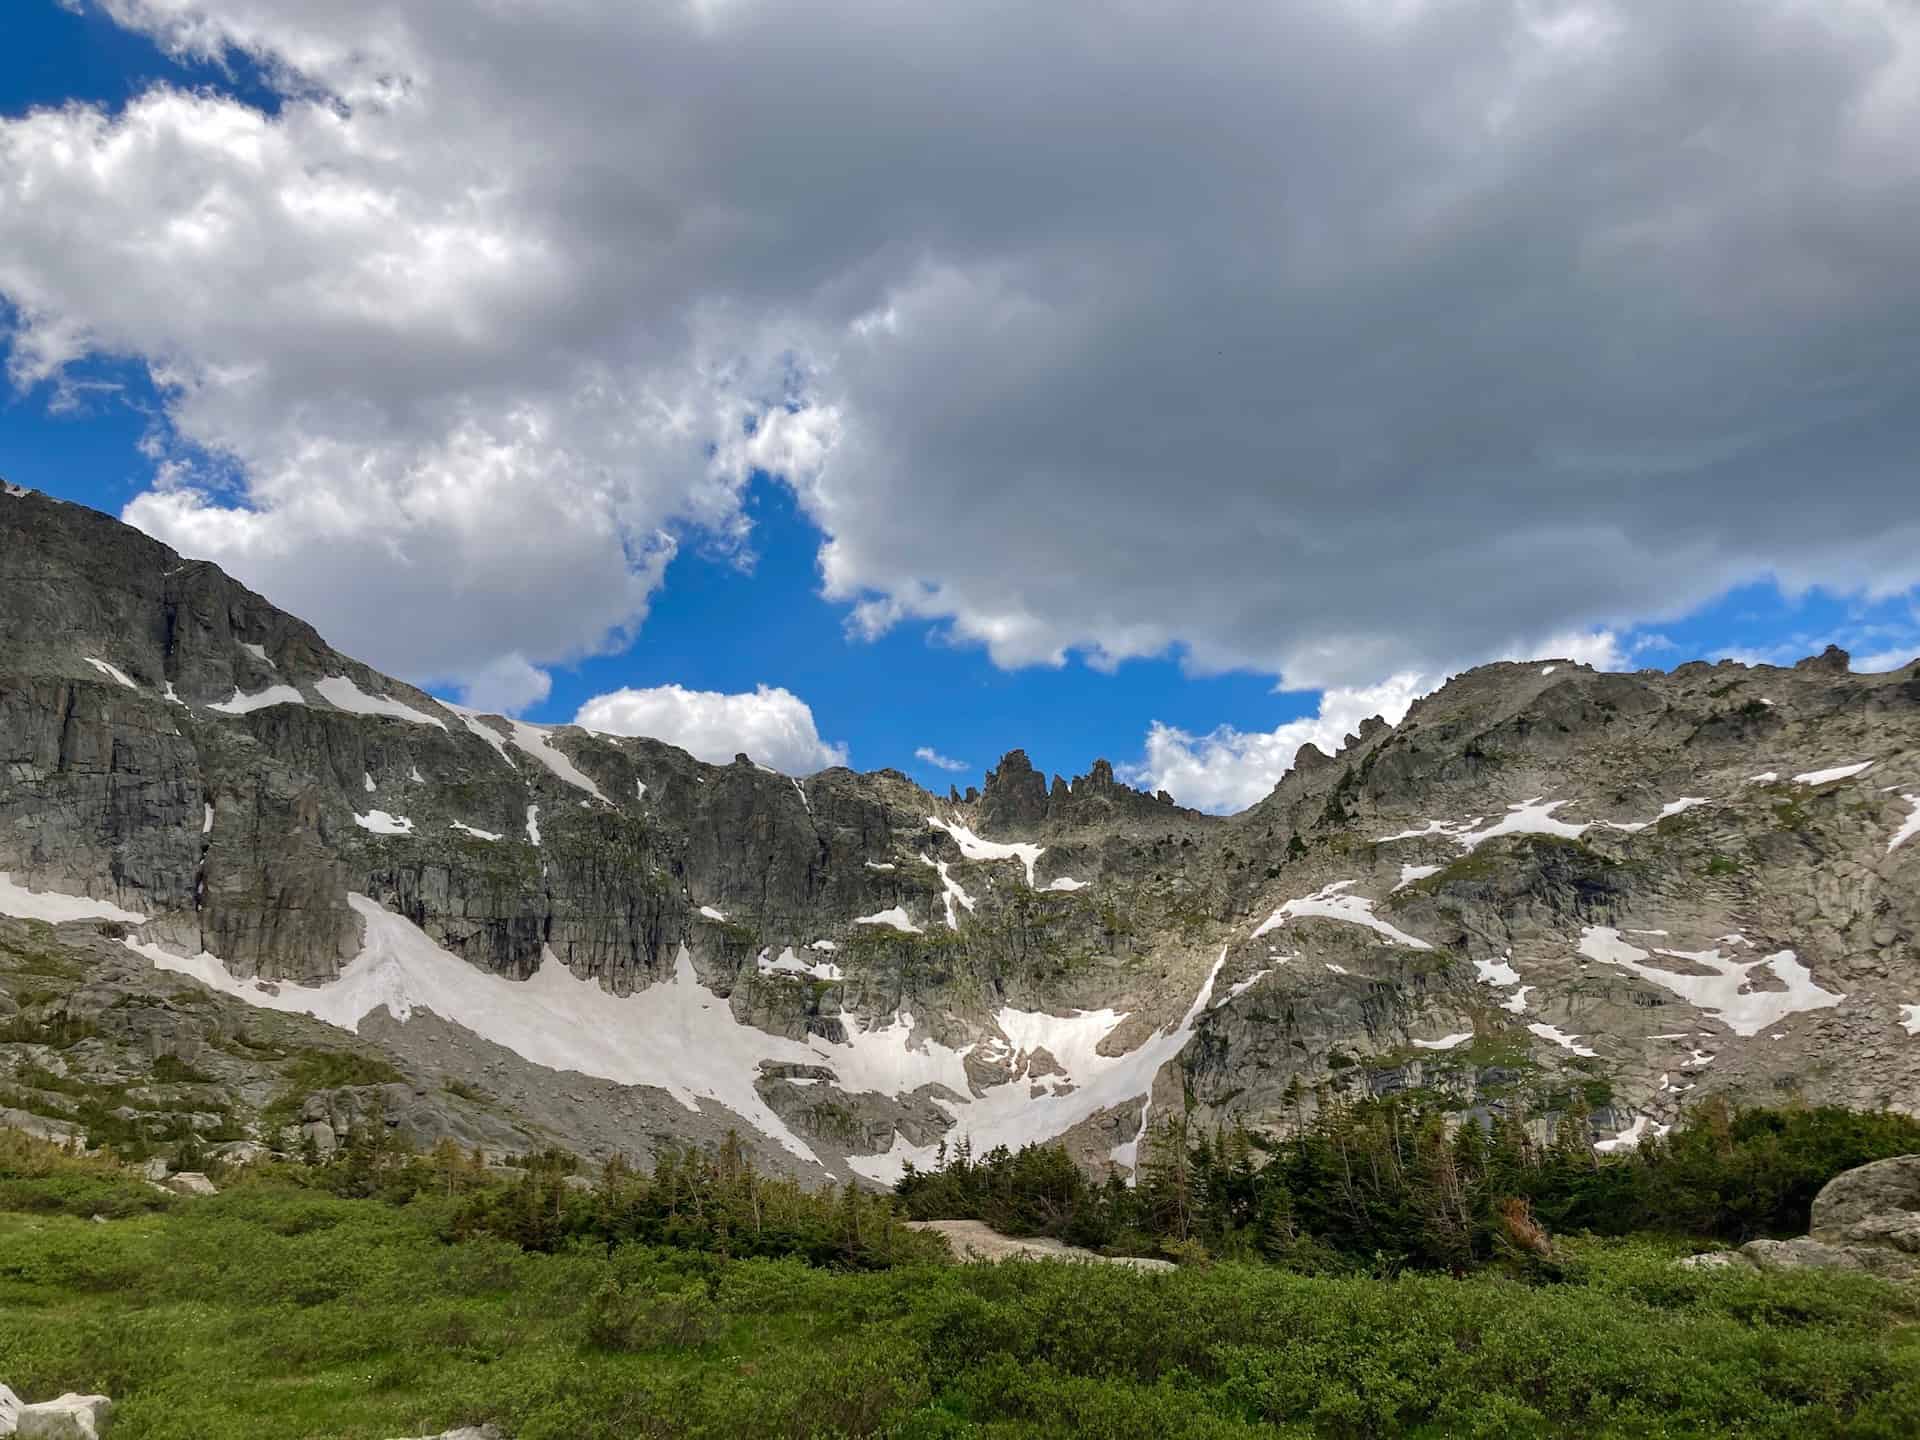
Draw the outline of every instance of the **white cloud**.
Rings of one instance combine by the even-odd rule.
[[[725,764],[741,753],[788,775],[803,775],[847,763],[846,747],[821,740],[810,706],[787,690],[762,684],[752,694],[693,691],[674,684],[646,689],[625,688],[590,698],[581,707],[574,722],[587,729],[614,735],[652,737],[683,748],[702,761]]]
[[[545,671],[533,666],[516,652],[499,657],[477,670],[461,688],[463,704],[483,712],[515,715],[545,700],[551,691],[551,677]]]
[[[961,772],[970,768],[968,762],[945,756],[930,746],[920,746],[914,752],[916,758],[944,771]]]
[[[1240,811],[1265,796],[1291,766],[1299,747],[1311,743],[1330,756],[1365,719],[1378,715],[1390,724],[1398,724],[1414,700],[1438,683],[1416,674],[1402,674],[1375,686],[1359,689],[1330,689],[1321,695],[1318,712],[1264,732],[1242,732],[1225,725],[1199,738],[1156,721],[1147,735],[1145,758],[1138,764],[1121,768],[1127,782],[1150,789],[1165,789],[1182,805],[1218,812]]]
[[[1885,596],[1920,582],[1920,519],[1907,499],[1920,438],[1920,277],[1909,257],[1920,214],[1920,15],[1882,0],[1702,0],[1671,6],[1228,0],[1205,8],[876,0],[519,6],[440,0],[102,0],[117,20],[207,59],[244,49],[285,92],[276,114],[214,95],[154,89],[110,113],[81,105],[0,119],[0,294],[11,304],[10,375],[68,404],[82,357],[144,360],[164,394],[153,488],[126,509],[134,522],[233,571],[385,668],[481,687],[506,655],[534,668],[623,641],[643,620],[678,538],[750,545],[739,490],[756,466],[781,471],[824,534],[822,581],[858,636],[921,617],[1013,666],[1179,652],[1196,671],[1246,666],[1298,688],[1345,687],[1500,650],[1516,631],[1610,636],[1595,663],[1618,663],[1619,638],[1755,578]]]
[[[1920,644],[1911,644],[1903,647],[1854,658],[1849,666],[1854,673],[1884,673],[1902,669],[1920,657]]]

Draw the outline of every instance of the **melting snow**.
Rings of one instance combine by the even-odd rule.
[[[1512,953],[1509,948],[1502,960],[1496,961],[1481,959],[1474,960],[1477,979],[1490,985],[1501,987],[1518,984],[1521,978],[1510,962]]]
[[[1766,771],[1748,777],[1746,783],[1770,783],[1777,782],[1780,777],[1777,771]]]
[[[409,818],[390,814],[383,810],[375,809],[364,815],[354,814],[355,823],[364,829],[377,834],[396,836],[404,836],[413,834],[414,822]]]
[[[445,729],[444,721],[389,697],[368,695],[350,677],[342,675],[322,679],[313,685],[314,690],[336,708],[352,713],[396,718],[419,724]]]
[[[1654,1123],[1646,1115],[1636,1115],[1630,1127],[1609,1139],[1597,1142],[1592,1146],[1596,1152],[1609,1154],[1625,1152],[1636,1148],[1650,1131],[1656,1138],[1667,1134],[1670,1127]]]
[[[410,767],[410,780],[414,783],[426,783],[416,764]]]
[[[1411,1042],[1415,1047],[1430,1050],[1450,1050],[1472,1039],[1474,1032],[1468,1031],[1448,1035],[1436,1040],[1427,1040],[1415,1039]]]
[[[1023,862],[1029,887],[1034,886],[1033,869],[1037,860],[1044,851],[1044,847],[1028,843],[1000,843],[983,840],[966,827],[956,822],[947,822],[934,817],[928,817],[928,825],[945,831],[956,841],[964,858],[970,861],[1017,859]]]
[[[94,667],[104,675],[126,688],[138,690],[137,685],[123,672],[108,662],[90,656],[85,658],[87,663]]]
[[[636,780],[636,800],[644,800],[648,788],[645,782],[640,780]]]
[[[1557,665],[1546,665],[1539,671],[1540,675],[1545,676],[1550,675],[1556,671],[1558,667]]]
[[[1665,818],[1711,802],[1703,797],[1684,797],[1679,800],[1666,804],[1656,818],[1649,822],[1605,822],[1615,829],[1631,832],[1636,832],[1657,824]]]
[[[839,947],[834,941],[826,939],[812,941],[807,948],[817,951],[828,953],[836,952]]]
[[[151,945],[127,943],[161,968],[183,974],[264,1009],[306,1013],[351,1031],[382,1005],[402,1022],[417,1009],[428,1010],[542,1066],[667,1090],[687,1109],[698,1112],[701,1099],[715,1100],[801,1158],[818,1159],[759,1098],[755,1085],[761,1062],[819,1064],[820,1055],[805,1045],[737,1023],[724,1002],[700,985],[685,947],[678,952],[672,980],[623,997],[576,977],[547,950],[532,978],[517,982],[477,969],[435,945],[423,931],[362,895],[347,897],[367,926],[362,950],[331,983],[313,987],[284,983],[271,989],[236,978],[210,953],[182,959]]]
[[[470,733],[486,742],[510,768],[517,768],[506,748],[506,740],[491,727],[482,723],[480,712],[442,701],[443,705],[459,717]]]
[[[14,884],[8,871],[0,871],[0,913],[14,917],[56,923],[74,920],[101,919],[131,924],[145,924],[147,916],[124,909],[107,901],[52,891],[34,891]]]
[[[702,905],[697,909],[700,915],[712,921],[725,922],[728,918],[723,912],[710,905]]]
[[[1366,898],[1343,893],[1357,881],[1346,880],[1332,883],[1311,896],[1285,902],[1253,932],[1252,938],[1257,938],[1284,924],[1289,917],[1330,919],[1364,926],[1384,935],[1396,943],[1420,950],[1433,949],[1429,943],[1398,929],[1372,913],[1374,902]]]
[[[1675,993],[1694,1006],[1717,1016],[1740,1036],[1749,1037],[1795,1013],[1838,1006],[1846,996],[1820,989],[1792,950],[1783,950],[1744,963],[1733,959],[1717,948],[1699,953],[1663,948],[1651,952],[1687,961],[1713,972],[1705,975],[1681,974],[1649,964],[1650,954],[1627,943],[1612,927],[1589,927],[1583,930],[1579,950],[1590,958],[1613,964]],[[1783,990],[1749,989],[1754,972],[1768,971],[1785,985]]]
[[[1593,1049],[1578,1044],[1579,1036],[1568,1034],[1551,1025],[1536,1022],[1528,1025],[1529,1031],[1540,1038],[1548,1040],[1570,1051],[1576,1055],[1586,1057],[1593,1057],[1597,1054]]]
[[[1337,975],[1348,975],[1350,972],[1344,967],[1335,963],[1329,962],[1324,962],[1326,970]]]
[[[1071,892],[1086,888],[1089,883],[1068,877],[1057,877],[1043,888],[1048,891]]]
[[[897,868],[895,864],[888,862],[876,862],[869,860],[865,862],[866,869],[883,872],[892,872]]]
[[[177,695],[172,681],[165,681],[163,688],[163,698],[169,702],[182,705],[184,707],[186,703]]]
[[[1228,994],[1217,1003],[1216,1008],[1226,1005],[1248,991],[1273,972],[1274,968],[1270,967],[1259,971],[1250,977],[1237,983],[1229,988]]]
[[[513,734],[512,744],[536,759],[560,779],[605,802],[605,797],[592,780],[577,768],[569,759],[549,743],[549,730],[517,720],[509,720]]]
[[[484,830],[456,820],[449,823],[451,828],[483,841],[496,842],[502,838],[501,834]]]
[[[777,960],[769,959],[770,951],[764,949],[757,958],[757,968],[762,975],[783,974],[801,975],[824,981],[837,982],[843,979],[843,973],[837,965],[827,962],[807,962],[798,958],[791,947],[783,949]]]
[[[370,773],[365,773],[363,777],[364,783],[364,790],[370,793],[376,791],[376,785]]]
[[[946,923],[953,930],[959,929],[955,907],[956,899],[970,914],[975,908],[975,902],[959,884],[950,876],[947,862],[935,861],[925,856],[918,856],[922,863],[936,869],[943,886],[943,897]]]
[[[887,926],[903,932],[916,934],[925,933],[922,928],[914,924],[903,907],[897,906],[867,916],[857,917],[853,923],[863,925],[876,925]]]
[[[1887,847],[1889,853],[1906,841],[1920,834],[1920,794],[1904,794],[1900,797],[1912,807],[1910,814],[1892,836]]]
[[[1537,987],[1523,983],[1515,989],[1507,1000],[1503,1001],[1500,1008],[1515,1014],[1524,1014],[1526,1010],[1526,995]]]
[[[1399,881],[1392,888],[1397,891],[1412,883],[1438,873],[1443,867],[1436,865],[1421,865],[1403,864]]]
[[[240,642],[240,648],[246,651],[256,659],[270,668],[278,669],[275,663],[267,654],[263,645],[249,642]]]
[[[222,713],[240,715],[279,704],[305,704],[305,699],[298,689],[288,685],[282,684],[269,687],[253,695],[244,694],[236,688],[232,697],[227,701],[210,704],[206,708]]]
[[[525,826],[529,843],[537,848],[541,843],[541,835],[538,824],[539,805],[531,804],[527,807]]]
[[[1861,773],[1870,768],[1874,761],[1868,761],[1798,774],[1793,777],[1796,783],[1816,786],[1852,777]]]
[[[210,802],[205,804],[204,811],[202,834],[210,834],[213,828],[215,814],[214,807]]]

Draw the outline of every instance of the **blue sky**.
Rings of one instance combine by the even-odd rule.
[[[1725,381],[1696,334],[1656,332],[1683,372],[1665,384],[1582,360],[1573,408],[1533,433],[1538,348],[1477,320],[1465,350],[1422,377],[1404,319],[1375,314],[1379,291],[1325,272],[1266,322],[1245,301],[1274,287],[1201,233],[1169,269],[1138,271],[1159,307],[1094,293],[1092,277],[1138,264],[1151,246],[1094,252],[1110,230],[1143,236],[1164,204],[1196,203],[1177,164],[1140,215],[1099,191],[1103,140],[1051,116],[1088,187],[1076,211],[1016,173],[998,131],[963,136],[1002,178],[958,177],[872,229],[845,220],[858,198],[795,191],[762,227],[788,243],[714,259],[725,244],[649,250],[649,208],[721,214],[710,169],[609,215],[607,173],[657,132],[656,115],[591,110],[612,146],[581,193],[555,182],[581,143],[568,96],[486,48],[437,64],[486,30],[454,0],[397,12],[393,55],[368,60],[292,3],[244,35],[219,0],[178,0],[201,30],[123,27],[97,8],[25,0],[8,11],[0,95],[0,244],[12,377],[0,415],[0,475],[138,521],[186,551],[208,554],[362,654],[386,637],[330,597],[416,571],[370,603],[405,616],[436,588],[465,596],[446,618],[367,658],[452,694],[501,654],[548,685],[527,715],[566,722],[596,695],[671,686],[741,697],[776,686],[810,706],[813,733],[860,768],[899,767],[935,788],[973,783],[1009,747],[1070,776],[1101,755],[1208,808],[1236,808],[1270,785],[1296,743],[1351,727],[1376,687],[1398,704],[1454,667],[1574,638],[1582,655],[1626,667],[1729,655],[1784,663],[1836,640],[1862,657],[1920,653],[1909,538],[1920,515],[1903,395],[1873,379],[1840,396],[1794,372],[1756,369]],[[330,310],[360,277],[408,266],[339,216],[363,204],[444,246],[390,301]],[[773,122],[756,111],[744,142],[693,100],[674,128],[779,190],[794,154],[747,155]],[[782,46],[747,33],[667,38],[734,79],[777,80]],[[568,134],[523,169],[517,140],[460,122],[465,104]],[[214,254],[250,221],[245,182],[279,162],[277,231]],[[61,168],[79,143],[153,142],[111,183]],[[828,124],[841,169],[901,176],[885,141]],[[1470,256],[1434,255],[1435,274],[1401,276],[1426,324],[1452,325],[1412,290],[1472,283]],[[1320,342],[1299,370],[1276,335],[1380,324],[1373,348]],[[441,576],[436,494],[465,507],[449,532],[487,558]],[[451,133],[488,179],[453,202],[435,193]],[[1871,321],[1807,336],[1843,377],[1899,375],[1839,356]],[[575,63],[618,39],[555,31],[510,42]],[[1790,471],[1838,412],[1862,451],[1822,455],[1820,476]],[[384,510],[415,530],[321,535],[316,516]],[[1342,364],[1372,385],[1349,422],[1313,372]],[[1486,209],[1559,205],[1546,180],[1518,180]],[[1447,397],[1451,369],[1512,363],[1503,377]],[[361,188],[293,206],[289,188],[344,176]],[[98,121],[29,122],[30,110],[78,102]],[[1650,293],[1683,281],[1664,255],[1640,276]],[[83,253],[101,231],[140,234],[131,249]],[[472,194],[510,197],[472,233]],[[1812,388],[1822,392],[1802,425],[1780,416]],[[966,763],[951,773],[915,756],[924,747]],[[365,123],[390,149],[342,142]],[[435,262],[455,276],[439,313]],[[1816,325],[1782,300],[1781,327]],[[1573,307],[1573,287],[1527,308]]]

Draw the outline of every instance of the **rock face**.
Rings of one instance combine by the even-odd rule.
[[[743,1134],[759,1161],[801,1176],[885,1180],[965,1135],[979,1148],[1057,1134],[1091,1167],[1132,1165],[1146,1120],[1186,1106],[1200,1124],[1297,1125],[1330,1097],[1420,1088],[1468,1113],[1519,1112],[1548,1128],[1575,1091],[1588,1097],[1597,1142],[1625,1149],[1709,1094],[1920,1109],[1920,668],[1855,676],[1837,651],[1789,669],[1722,664],[1608,675],[1566,660],[1488,665],[1455,677],[1394,726],[1368,720],[1332,755],[1308,747],[1266,800],[1233,817],[1206,816],[1125,786],[1106,761],[1052,782],[1015,750],[966,795],[934,796],[895,771],[780,776],[744,758],[715,767],[664,744],[468,713],[360,664],[222,573],[84,508],[8,490],[0,502],[0,917],[0,942],[38,965],[1,966],[1,1081],[20,1122],[85,1142],[62,1092],[23,1080],[48,1072],[125,1091],[124,1125],[324,1154],[358,1126],[505,1150],[561,1142],[594,1156]],[[387,1068],[351,1083],[318,1083],[298,1055],[330,1045]],[[280,1040],[258,1052],[232,1038],[270,1029]]]

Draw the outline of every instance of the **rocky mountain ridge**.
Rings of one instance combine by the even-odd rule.
[[[1370,720],[1331,757],[1307,746],[1270,797],[1235,817],[1207,816],[1119,784],[1107,762],[1051,784],[1016,750],[974,791],[937,797],[895,771],[783,777],[742,758],[708,766],[669,745],[475,714],[363,666],[211,565],[191,561],[109,517],[9,486],[0,512],[0,913],[64,924],[20,943],[55,947],[96,984],[92,998],[34,1002],[147,1011],[152,996],[198,995],[213,1036],[268,1022],[352,1030],[411,1078],[374,1094],[314,1098],[315,1130],[369,1109],[415,1133],[632,1151],[743,1127],[768,1163],[806,1173],[884,1179],[962,1134],[983,1145],[1062,1136],[1089,1165],[1130,1167],[1152,1113],[1284,1128],[1335,1096],[1420,1087],[1462,1110],[1520,1108],[1544,1124],[1585,1109],[1601,1145],[1630,1145],[1708,1092],[1920,1108],[1920,824],[1920,668],[1854,676],[1836,651],[1789,669],[1722,664],[1608,675],[1565,660],[1485,666],[1453,679],[1393,726]],[[128,1033],[102,1045],[101,1064],[133,1063],[141,1036]]]

